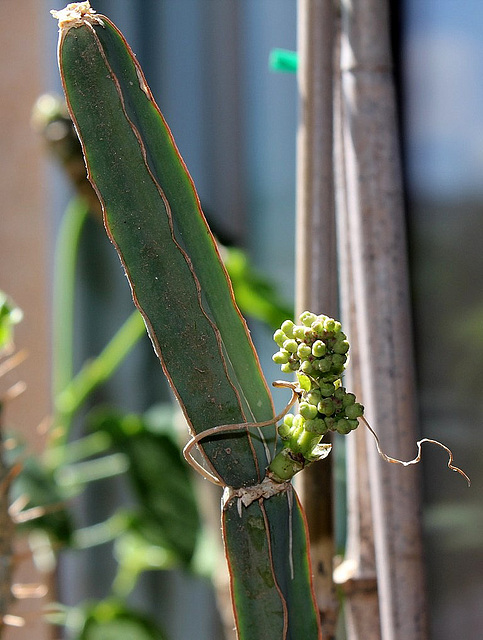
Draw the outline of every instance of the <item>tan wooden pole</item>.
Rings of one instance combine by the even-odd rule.
[[[352,341],[357,345],[357,356],[350,366],[358,368],[356,374],[368,420],[380,435],[383,449],[391,455],[404,459],[413,457],[416,438],[415,395],[403,203],[388,25],[388,6],[386,0],[342,0],[341,69],[341,121],[343,182],[346,198],[346,212],[339,219],[347,234],[346,248],[351,260],[341,269],[343,298],[352,287],[352,303],[344,306],[348,315]],[[382,461],[378,456],[371,435],[366,432],[367,460],[373,524],[381,635],[384,640],[422,640],[427,637],[426,612],[420,522],[420,483],[418,470],[400,468]],[[355,628],[351,640],[378,637],[364,635]],[[370,562],[370,548],[367,566],[360,566],[354,575],[361,577]],[[351,540],[352,545],[367,543],[367,537]],[[361,564],[364,556],[354,554]]]
[[[299,60],[298,77],[300,97],[300,120],[297,142],[296,314],[306,310],[337,316],[337,277],[334,206],[332,101],[334,22],[333,0],[298,0],[298,44]],[[332,577],[334,550],[332,487],[332,466],[330,458],[315,464],[303,473],[298,485],[307,515],[310,536],[315,588],[325,639],[335,637],[338,608]]]
[[[381,636],[375,558],[374,539],[366,439],[365,431],[361,427],[346,438],[347,524],[347,539],[344,560],[335,570],[335,581],[344,587],[344,609],[347,638],[351,640],[380,640]],[[345,179],[345,160],[342,133],[340,79],[336,81],[334,113],[335,136],[334,145],[336,184],[336,199],[341,313],[344,329],[348,336],[350,344],[350,365],[344,377],[345,384],[358,398],[362,398],[360,355],[358,340],[357,320],[354,305],[355,299],[351,242],[355,239],[349,232],[348,215],[348,194]]]

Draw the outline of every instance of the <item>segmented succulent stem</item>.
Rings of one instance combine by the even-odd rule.
[[[107,233],[116,247],[130,283],[134,300],[143,316],[156,352],[184,413],[193,436],[209,432],[210,436],[197,443],[211,472],[228,490],[221,515],[239,640],[321,640],[320,626],[312,586],[306,527],[302,509],[289,484],[262,483],[276,448],[275,411],[246,325],[238,309],[215,242],[202,213],[194,185],[134,55],[121,33],[107,17],[96,15],[87,2],[74,3],[56,14],[60,25],[59,64],[68,107],[82,143],[88,175],[100,199]],[[217,425],[236,426],[230,433],[210,434]],[[248,429],[248,423],[265,423],[265,428]]]

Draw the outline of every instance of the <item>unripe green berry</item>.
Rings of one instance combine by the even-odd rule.
[[[286,363],[281,365],[281,371],[284,373],[292,373],[293,371],[293,370],[290,363]]]
[[[274,341],[275,341],[278,346],[282,347],[284,342],[288,339],[285,333],[280,329],[279,329],[277,330],[276,330],[273,336]]]
[[[289,413],[285,415],[283,419],[283,424],[288,427],[291,428],[292,428],[294,420],[294,415],[290,413]]]
[[[337,391],[333,382],[323,382],[319,384],[319,386],[320,392],[322,396],[327,397],[334,395],[336,395]]]
[[[316,321],[317,317],[316,315],[310,312],[306,311],[304,311],[299,317],[300,322],[304,324],[306,327],[310,327],[313,322]]]
[[[359,423],[357,419],[350,419],[348,420],[347,420],[349,427],[350,425],[351,430],[355,430],[358,427]]]
[[[335,352],[332,356],[332,361],[333,365],[338,366],[344,366],[347,359],[348,358],[344,355],[336,353]]]
[[[300,366],[301,369],[304,373],[309,374],[309,375],[314,373],[314,369],[311,363],[307,360],[304,360]]]
[[[325,398],[318,403],[317,408],[320,413],[326,416],[330,416],[334,414],[335,410],[334,404],[332,400],[329,398]]]
[[[317,417],[317,407],[312,404],[305,402],[301,402],[299,405],[299,413],[307,420],[311,420]]]
[[[341,418],[336,421],[335,429],[339,434],[343,435],[347,435],[352,429],[353,431],[352,425],[351,425],[349,420],[342,418]]]
[[[337,421],[334,417],[326,417],[324,420],[325,425],[328,430],[332,430],[335,428]]]
[[[298,360],[293,360],[288,363],[290,368],[290,371],[293,372],[297,371],[299,367],[299,364]]]
[[[334,353],[341,354],[345,354],[347,353],[349,349],[349,345],[348,341],[344,339],[340,340],[338,339],[333,346],[333,349]]]
[[[315,389],[309,392],[305,397],[306,397],[306,401],[310,403],[310,404],[317,405],[319,401],[320,403],[321,397],[321,392]]]
[[[297,354],[301,359],[305,359],[309,358],[312,354],[312,349],[307,344],[303,343],[299,345],[297,350]]]
[[[328,430],[324,420],[318,418],[310,420],[305,421],[305,430],[311,433],[314,433],[320,435],[324,435]]]
[[[325,357],[316,361],[316,368],[323,373],[326,373],[330,371],[332,364],[332,360],[330,356],[325,356]]]
[[[294,337],[293,332],[295,326],[293,322],[291,320],[287,320],[283,322],[281,326],[281,330],[288,336],[286,337],[292,338]]]
[[[330,332],[334,332],[336,324],[334,319],[330,318],[326,318],[325,322],[324,323],[324,327],[325,331]]]
[[[353,420],[354,420],[363,415],[364,410],[363,406],[359,403],[355,403],[348,406],[346,406],[344,412],[348,419]]]
[[[325,343],[321,340],[316,340],[312,346],[312,352],[313,356],[318,358],[323,357],[326,353],[327,348]]]
[[[297,413],[294,417],[293,424],[293,428],[294,430],[305,427],[305,420],[303,416]]]
[[[344,371],[345,367],[346,357],[342,355],[338,354],[334,354],[332,357],[331,373],[335,375],[340,375]]]
[[[352,393],[344,393],[342,400],[343,405],[345,408],[349,406],[354,404],[356,399],[355,395]]]
[[[298,345],[295,339],[287,339],[283,344],[283,348],[290,353],[296,353],[298,348]]]
[[[274,354],[271,359],[277,364],[281,364],[279,365],[285,364],[289,362],[289,357],[290,357],[288,352],[282,349]]]
[[[290,436],[291,430],[289,426],[284,423],[283,424],[279,426],[277,430],[279,435],[282,439],[286,439]]]
[[[319,318],[314,322],[312,323],[311,327],[314,333],[318,336],[323,336],[325,330],[324,327],[324,321]]]
[[[293,337],[299,340],[303,340],[305,336],[305,326],[295,325],[293,329]]]

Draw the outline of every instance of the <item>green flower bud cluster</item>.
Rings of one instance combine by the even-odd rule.
[[[281,365],[282,372],[296,372],[299,384],[299,411],[296,415],[286,414],[283,424],[279,427],[279,433],[282,438],[291,441],[290,448],[297,442],[309,441],[313,444],[329,431],[346,434],[358,427],[358,418],[363,415],[363,406],[357,402],[354,394],[348,393],[342,385],[340,377],[346,365],[349,344],[339,322],[326,316],[305,312],[299,316],[300,326],[286,320],[273,336],[280,349],[273,357],[274,362]]]
[[[339,378],[345,367],[349,345],[339,322],[322,315],[317,316],[309,312],[304,312],[300,317],[301,325],[296,325],[288,319],[275,333],[274,339],[281,349],[272,357],[274,361],[281,366],[282,372],[287,373],[301,371],[313,378],[325,381],[333,381]]]

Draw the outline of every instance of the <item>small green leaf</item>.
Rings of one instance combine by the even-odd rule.
[[[298,371],[296,375],[297,375],[298,382],[300,387],[303,391],[308,392],[311,390],[312,384],[310,378],[302,372]]]

